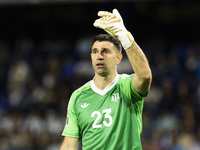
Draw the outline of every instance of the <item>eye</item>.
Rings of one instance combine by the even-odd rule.
[[[95,50],[91,52],[94,54],[96,54],[98,52]]]
[[[106,54],[110,53],[108,51],[104,51],[105,55]]]

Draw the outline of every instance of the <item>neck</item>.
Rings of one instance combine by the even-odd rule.
[[[101,90],[105,89],[115,78],[117,74],[117,72],[113,73],[115,74],[110,75],[103,77],[105,76],[101,76],[97,74],[95,74],[94,82],[96,87],[100,89]]]

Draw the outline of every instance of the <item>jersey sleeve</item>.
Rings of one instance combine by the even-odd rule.
[[[141,101],[146,97],[147,97],[149,92],[144,95],[140,95],[139,93],[135,92],[137,91],[133,88],[132,83],[132,78],[134,74],[131,75],[123,74],[122,75],[121,87],[125,95],[132,100],[134,101],[132,102],[136,102]]]
[[[70,99],[67,110],[67,116],[65,125],[64,129],[62,133],[62,136],[72,137],[77,138],[79,138],[79,132],[78,121],[77,116],[75,110],[75,93],[73,93]]]

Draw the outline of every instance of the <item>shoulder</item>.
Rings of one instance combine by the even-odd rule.
[[[86,83],[82,86],[77,89],[72,93],[72,97],[74,97],[75,95],[75,97],[81,94],[82,92],[87,90],[91,88],[91,84],[92,80]]]
[[[117,83],[123,91],[125,91],[129,92],[132,87],[132,78],[133,74],[120,74],[119,77],[119,79]]]
[[[120,80],[126,80],[131,79],[134,74],[119,74]]]
[[[82,86],[75,90],[72,94],[70,98],[68,106],[69,105],[70,106],[74,105],[74,102],[75,104],[77,100],[83,92],[91,88],[91,81],[90,81],[86,83]]]
[[[91,88],[91,84],[92,80],[90,80],[90,81],[84,84],[84,85],[80,87],[76,90],[73,92],[81,92],[88,89],[89,88]]]

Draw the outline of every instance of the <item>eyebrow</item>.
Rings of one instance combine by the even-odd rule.
[[[103,48],[102,51],[112,51],[108,48]],[[97,48],[93,48],[92,51],[94,51],[99,50]]]
[[[92,50],[97,50],[97,48],[93,48],[90,50],[94,51]]]

